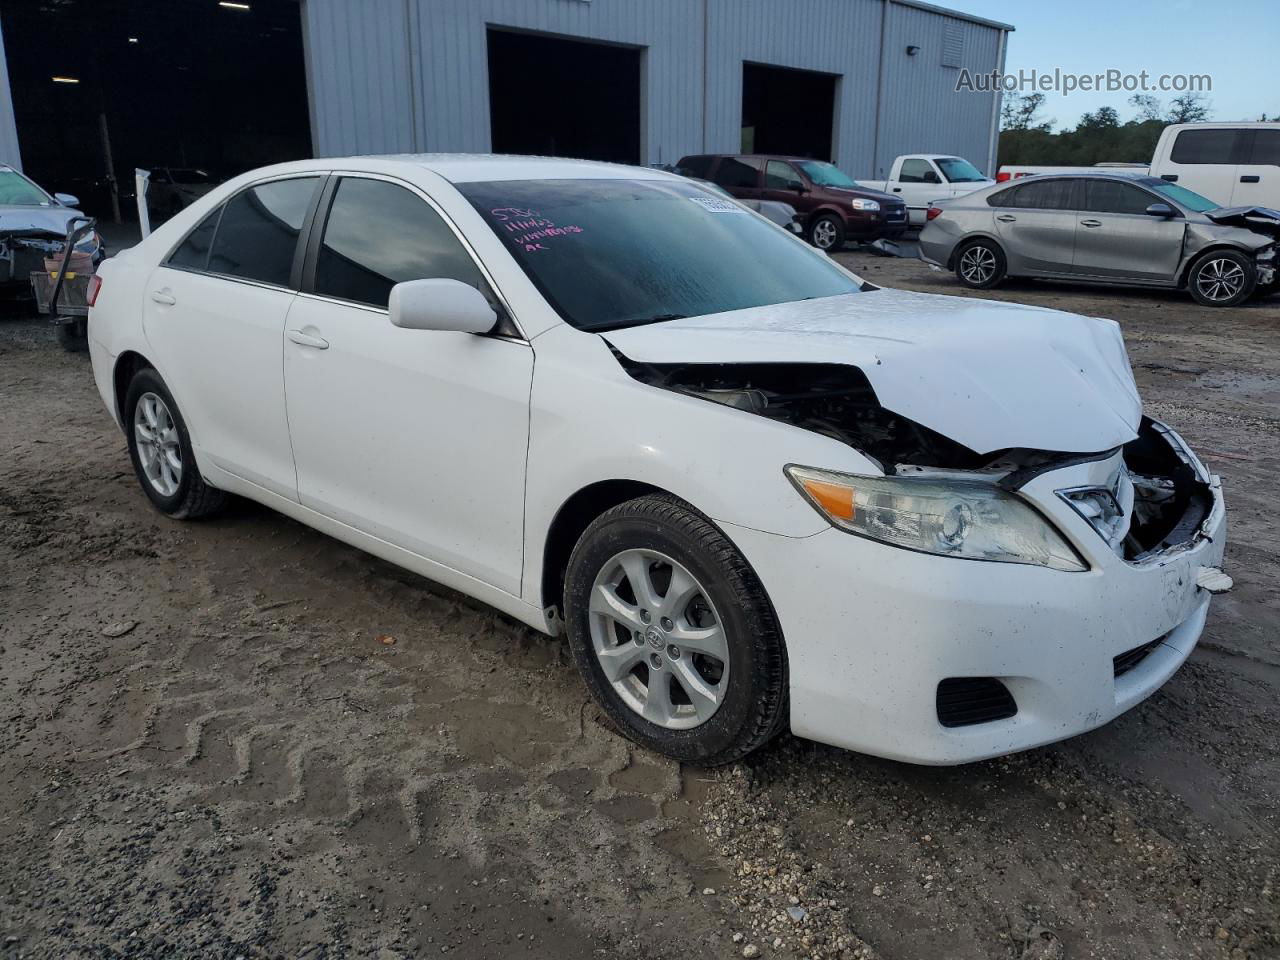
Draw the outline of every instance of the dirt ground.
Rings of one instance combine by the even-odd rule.
[[[84,357],[60,353],[46,328],[19,314],[0,319],[0,957],[682,957],[1081,958],[1280,957],[1280,531],[1275,494],[1280,455],[1280,302],[1209,312],[1180,295],[1019,283],[988,295],[1119,319],[1149,411],[1179,428],[1224,480],[1232,523],[1228,565],[1237,587],[1214,603],[1203,642],[1184,669],[1159,694],[1102,730],[1059,745],[965,768],[929,769],[876,760],[786,737],[733,770],[688,770],[633,748],[606,728],[587,699],[561,642],[542,637],[461,597],[244,501],[213,522],[176,524],[151,511],[129,468],[123,439],[101,407]],[[875,283],[961,295],[951,278],[916,263],[851,252],[840,256]]]

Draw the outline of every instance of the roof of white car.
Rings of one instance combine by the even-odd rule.
[[[427,169],[454,183],[482,181],[546,179],[636,179],[639,174],[650,179],[664,179],[675,175],[657,169],[595,161],[560,158],[511,155],[438,153],[434,154],[410,154],[341,158],[330,158],[321,162],[339,170],[345,161],[366,163],[373,161],[413,165]]]

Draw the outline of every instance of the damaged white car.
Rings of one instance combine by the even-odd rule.
[[[663,172],[594,163],[502,157],[421,156],[307,161],[255,171],[223,185],[103,267],[89,324],[93,369],[103,400],[120,425],[144,493],[166,515],[197,518],[237,493],[480,600],[541,631],[565,632],[587,687],[621,732],[676,759],[712,765],[738,759],[781,730],[884,757],[954,764],[1032,747],[1098,727],[1158,689],[1188,657],[1204,626],[1211,592],[1223,589],[1224,509],[1219,483],[1171,429],[1144,416],[1116,323],[1029,307],[877,289],[754,213]]]

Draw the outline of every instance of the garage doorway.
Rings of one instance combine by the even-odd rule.
[[[26,0],[0,0],[0,8],[23,170],[47,189],[77,194],[86,213],[110,220],[117,206],[125,220],[137,219],[133,169],[168,170],[168,182],[153,193],[153,225],[217,182],[261,165],[311,156],[311,138],[299,2],[295,0],[247,0],[231,3],[160,0],[65,0],[37,3]]]
[[[744,63],[742,106],[742,152],[792,155],[830,161],[832,157],[832,138],[834,123],[837,75],[749,63]]]
[[[559,156],[634,164],[641,163],[641,49],[502,30],[488,30],[488,57],[492,148],[495,153]]]

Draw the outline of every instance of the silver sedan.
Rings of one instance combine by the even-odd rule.
[[[1276,241],[1280,234],[1280,212],[1256,207],[1224,208],[1174,183],[1144,175],[1114,171],[1065,176],[1040,175],[998,185],[933,206],[919,242],[923,260],[954,271],[961,283],[972,288],[989,288],[1010,276],[1187,289],[1198,302],[1210,306],[1234,306],[1255,295],[1267,295],[1277,288]]]

